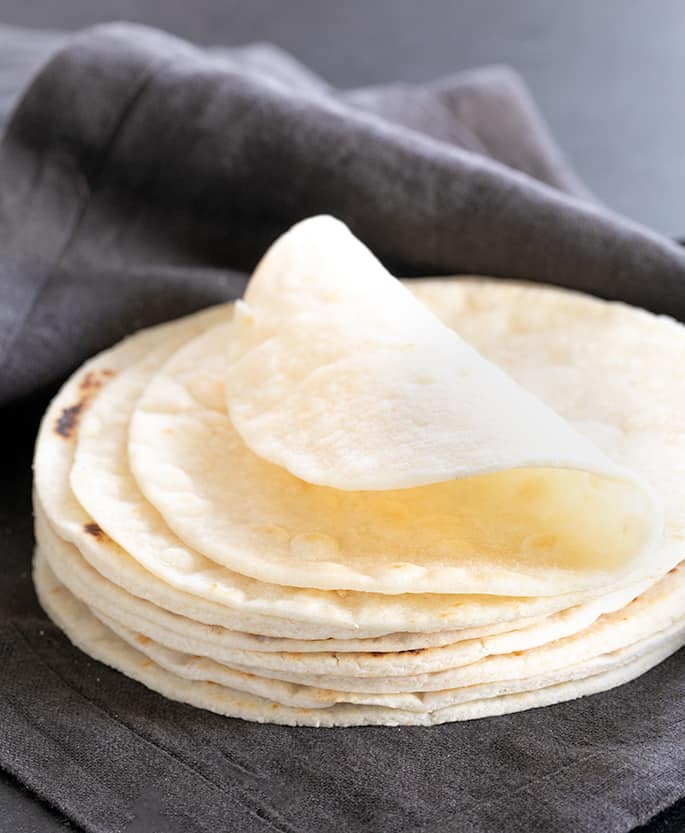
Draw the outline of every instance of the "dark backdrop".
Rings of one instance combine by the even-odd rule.
[[[685,114],[683,86],[685,75],[685,4],[680,0],[571,0],[311,0],[0,0],[0,22],[30,26],[74,28],[109,19],[129,19],[155,25],[205,44],[236,44],[254,40],[271,40],[288,49],[336,85],[366,84],[386,80],[423,80],[458,69],[489,62],[506,62],[515,66],[526,79],[560,143],[583,178],[603,201],[620,211],[669,235],[685,235]]]

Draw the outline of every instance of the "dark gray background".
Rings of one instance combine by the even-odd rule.
[[[0,0],[0,22],[30,26],[74,28],[107,19],[129,19],[156,25],[202,43],[231,45],[254,40],[274,40],[337,85],[348,86],[391,80],[421,81],[458,69],[490,62],[508,62],[521,71],[557,138],[579,172],[599,198],[617,210],[670,235],[685,235],[685,152],[685,112],[683,90],[685,74],[685,4],[680,0],[572,0],[345,0],[60,0]]]
[[[235,44],[265,39],[283,46],[335,84],[349,86],[392,80],[419,81],[478,64],[506,62],[517,68],[528,83],[555,136],[582,177],[599,198],[616,209],[669,235],[685,236],[685,151],[685,111],[682,92],[685,75],[685,4],[680,0],[654,0],[650,4],[617,0],[576,0],[570,3],[548,0],[428,0],[420,3],[407,0],[242,0],[0,0],[0,22],[27,26],[72,29],[109,19],[128,19],[156,25],[204,44]],[[68,829],[9,780],[0,780],[0,830],[21,833]],[[653,830],[680,830],[685,822],[682,811],[656,824]]]

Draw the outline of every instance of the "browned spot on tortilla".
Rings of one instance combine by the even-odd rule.
[[[55,586],[48,592],[51,594],[56,594],[61,593],[63,588],[60,586]]]
[[[79,417],[86,403],[82,400],[74,405],[63,409],[55,424],[55,432],[59,435],[65,438],[69,438],[78,422]]]
[[[141,662],[141,667],[147,667],[153,664],[152,660],[148,658]]]
[[[99,541],[103,541],[107,538],[106,534],[99,525],[95,522],[90,522],[85,524],[83,528],[84,532],[92,536]]]
[[[79,389],[82,393],[81,398],[74,404],[63,409],[55,424],[55,433],[67,439],[71,437],[85,408],[96,392],[104,384],[105,380],[115,375],[115,371],[108,369],[103,370],[87,372],[79,384]]]
[[[218,684],[212,681],[206,681],[206,685],[211,686],[215,686]]]
[[[140,643],[141,644],[146,644],[150,642],[151,640],[150,638],[142,634],[137,634],[136,637],[136,641]]]
[[[278,703],[272,703],[271,708],[275,710],[280,708]]]
[[[83,391],[93,391],[99,389],[107,379],[115,375],[115,371],[110,369],[106,369],[102,370],[87,372],[79,384],[79,388]]]
[[[333,703],[337,701],[338,694],[334,691],[321,689],[317,694],[317,698],[318,702]]]
[[[397,652],[399,653],[404,654],[413,654],[417,655],[422,653],[428,650],[428,648],[424,647],[421,648],[409,649]]]
[[[99,382],[96,376],[93,372],[87,372],[79,384],[79,390],[89,390],[95,387],[99,387]]]

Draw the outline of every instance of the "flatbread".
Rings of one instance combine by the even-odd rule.
[[[611,688],[643,672],[683,644],[685,635],[685,466],[685,329],[669,319],[551,288],[472,280],[412,282],[410,290],[442,320],[443,326],[392,281],[377,297],[401,299],[367,306],[353,323],[357,274],[351,282],[352,300],[328,304],[339,281],[313,283],[318,302],[344,311],[326,322],[321,355],[316,322],[307,321],[297,265],[284,264],[296,333],[281,328],[264,286],[247,298],[247,307],[225,305],[141,333],[88,362],[63,387],[43,419],[35,456],[36,557],[34,578],[42,605],[76,645],[167,696],[229,715],[292,725],[426,725],[532,708]],[[342,407],[333,418],[334,483],[305,482],[328,455],[327,415],[315,400],[329,401],[338,371],[352,386],[340,388]],[[341,430],[368,394],[369,442],[381,457],[364,453],[359,421]],[[403,337],[419,358],[399,362],[385,379],[380,353],[394,354]],[[445,427],[442,435],[418,389],[435,384]],[[391,423],[377,406],[387,399],[399,407],[400,440],[384,431]],[[464,402],[449,412],[454,377],[463,379]],[[404,406],[416,399],[425,445]],[[264,384],[250,387],[246,368],[265,372]],[[299,412],[311,419],[313,443],[305,442]],[[292,402],[273,395],[283,380],[294,390]],[[451,451],[444,444],[457,434],[459,412],[466,429]],[[660,524],[658,507],[664,508],[660,546],[649,549]],[[494,510],[504,530],[487,538]],[[363,333],[348,351],[341,332]],[[272,451],[253,452],[268,433]],[[480,377],[484,380],[483,402],[474,404]],[[325,368],[320,390],[312,366]],[[492,413],[513,402],[514,414]],[[450,331],[480,350],[482,360]],[[432,484],[441,473],[457,479]]]
[[[548,705],[606,690],[624,683],[644,673],[678,648],[683,642],[682,633],[664,635],[636,658],[610,671],[593,675],[580,680],[550,686],[534,691],[490,697],[432,711],[418,712],[372,705],[337,704],[326,708],[308,709],[282,706],[270,700],[223,686],[182,678],[164,669],[142,653],[129,645],[98,620],[85,605],[72,596],[54,578],[39,554],[34,561],[34,581],[42,606],[75,645],[94,657],[167,697],[224,715],[253,721],[305,726],[414,725],[434,725],[450,721],[474,719]]]
[[[602,588],[615,583],[599,549],[611,562],[613,533],[596,525],[585,504],[558,471],[559,481],[528,479],[529,470],[517,469],[498,493],[502,498],[511,486],[510,500],[485,500],[495,516],[482,524],[482,534],[495,537],[501,514],[525,536],[529,517],[513,494],[529,490],[540,499],[539,507],[558,506],[562,493],[574,506],[564,515],[575,529],[591,533],[596,544],[591,569],[582,555],[573,569],[549,562],[543,538],[532,535],[527,557],[516,547],[503,558],[464,554],[456,542],[455,507],[470,506],[468,493],[456,495],[457,487],[484,481],[479,478],[398,491],[350,492],[311,485],[248,451],[227,416],[222,394],[226,345],[230,343],[231,327],[220,325],[179,350],[147,386],[131,418],[129,452],[132,469],[139,486],[177,535],[218,563],[259,578],[295,586],[344,587],[386,593],[450,590],[455,593],[530,594],[576,589],[596,581]],[[620,305],[609,305],[601,337],[582,317],[588,300],[556,290],[529,290],[527,299],[502,287],[499,301],[500,335],[509,321],[520,329],[489,345],[492,358],[515,377],[522,362],[524,375],[536,380],[538,397],[564,404],[570,395],[562,387],[568,374],[551,375],[550,366],[583,367],[574,396],[583,403],[581,419],[557,407],[566,420],[627,467],[651,482],[663,502],[674,508],[672,496],[663,489],[664,478],[682,494],[685,457],[672,432],[657,430],[648,417],[671,410],[677,423],[680,400],[667,385],[657,391],[658,400],[636,395],[653,364],[645,362],[641,337],[620,341],[620,356],[611,331],[622,333],[629,325],[651,341],[654,333],[661,367],[676,367],[685,341],[684,330]],[[668,518],[665,539],[630,576],[673,561],[674,552],[682,553],[683,518],[681,509]],[[548,306],[550,325],[529,335],[525,329],[526,304]],[[591,479],[588,487],[604,517],[612,517],[602,489]],[[449,323],[459,330],[466,319],[479,317],[464,304]],[[442,295],[478,294],[458,283],[443,283]],[[557,327],[558,306],[565,310],[565,327]],[[589,363],[586,343],[599,345]],[[516,342],[522,337],[530,351],[522,355]],[[470,322],[475,343],[480,348],[474,322]],[[589,553],[579,542],[578,553]]]
[[[486,593],[504,595],[550,595],[607,585],[650,560],[662,529],[662,512],[647,481],[613,461],[561,417],[481,355],[414,298],[339,221],[321,216],[301,222],[277,241],[257,268],[229,327],[206,333],[174,355],[146,387],[131,420],[129,451],[132,469],[144,494],[181,538],[219,563],[260,580],[295,586],[393,593]]]
[[[182,678],[212,683],[257,695],[272,700],[280,705],[309,708],[323,708],[338,703],[383,706],[415,712],[429,712],[466,702],[520,692],[530,692],[563,682],[575,681],[620,667],[649,651],[669,636],[684,638],[685,627],[681,621],[652,636],[619,650],[597,656],[583,662],[530,677],[522,677],[435,691],[389,693],[353,692],[295,684],[238,670],[208,658],[202,658],[166,648],[153,640],[143,637],[93,608],[89,608],[91,613],[129,645],[144,654],[164,669]]]
[[[343,643],[345,650],[339,651],[335,640],[272,640],[265,646],[265,638],[220,629],[177,616],[128,594],[104,579],[81,558],[76,549],[53,533],[39,508],[36,517],[36,540],[46,561],[58,579],[75,595],[99,615],[104,614],[108,625],[113,621],[139,633],[141,637],[151,639],[170,649],[207,657],[232,665],[259,667],[263,663],[277,673],[281,669],[318,674],[333,670],[342,674],[369,673],[382,676],[392,674],[397,667],[405,675],[415,666],[423,671],[450,668],[469,663],[490,655],[526,650],[584,630],[605,612],[622,608],[638,595],[646,586],[632,587],[528,624],[522,623],[518,630],[500,631],[496,636],[485,632],[456,632],[454,641],[444,645],[411,647],[413,634],[401,634],[377,639],[353,640]]]
[[[313,654],[289,656],[287,662],[278,654],[259,655],[263,661],[258,665],[231,663],[237,669],[290,682],[349,691],[381,693],[432,691],[511,679],[527,678],[577,664],[597,656],[623,649],[671,628],[685,628],[685,563],[673,570],[663,579],[624,608],[604,615],[589,627],[573,635],[530,649],[507,654],[489,655],[467,664],[437,670],[449,648],[428,649],[417,653],[385,655],[379,658],[377,671],[371,661],[355,663],[355,655],[344,654],[337,658]],[[311,673],[318,660],[319,668],[327,670],[319,674]],[[490,637],[491,641],[497,642],[498,637]],[[384,665],[389,671],[382,675]]]
[[[391,597],[368,593],[345,593],[293,589],[256,581],[217,565],[173,535],[156,511],[146,502],[128,468],[126,445],[128,418],[153,363],[203,325],[201,317],[149,330],[91,360],[66,383],[47,411],[40,429],[34,464],[36,495],[55,531],[75,545],[94,568],[129,592],[168,610],[208,624],[270,636],[293,638],[355,638],[398,632],[431,632],[488,626],[498,623],[545,615],[576,604],[593,594],[568,593],[558,597],[532,598],[430,594],[409,594]],[[62,419],[78,407],[78,417],[66,437],[58,430]],[[206,314],[231,317],[230,305]],[[78,491],[78,501],[70,487],[70,481]],[[84,387],[90,394],[83,400]],[[94,390],[92,379],[100,385]]]
[[[349,639],[294,639],[263,636],[211,625],[174,613],[130,593],[104,577],[86,561],[76,547],[58,536],[51,528],[40,505],[35,503],[35,522],[36,540],[46,561],[58,579],[78,598],[131,628],[170,647],[195,654],[212,655],[220,659],[230,657],[230,651],[275,652],[378,652],[415,650],[482,638],[496,633],[511,632],[518,628],[526,628],[544,620],[536,618],[504,622],[479,628],[431,633],[399,633],[376,637]],[[579,611],[574,608],[560,614],[562,627],[577,629],[579,620],[585,621],[599,610],[620,602],[601,598]],[[619,594],[637,595],[641,588],[634,586]]]
[[[474,349],[397,281],[341,221],[322,215],[299,222],[275,242],[258,265],[236,310],[225,346],[226,396],[230,421],[249,450],[309,483],[349,491],[396,491],[514,469],[546,468],[578,470],[610,477],[626,475],[584,437]],[[603,483],[596,482],[593,491],[602,493]]]
[[[118,369],[123,385],[132,363],[169,339],[167,327],[158,332],[144,333],[88,363],[62,390],[45,416],[36,453],[36,488],[52,524],[104,575],[130,592],[174,612],[202,622],[276,637],[311,638],[370,636],[391,632],[453,630],[542,615],[579,603],[587,594],[566,594],[562,597],[537,599],[426,595],[382,596],[376,594],[294,591],[248,579],[214,564],[173,536],[137,491],[127,492],[132,481],[120,456],[112,462],[104,453],[92,459],[90,488],[83,488],[83,499],[109,501],[96,521],[74,500],[66,482],[80,425],[78,421],[67,438],[55,430],[64,416],[79,407],[82,421],[105,395],[104,413],[120,414],[115,399],[108,397],[114,382],[108,373]],[[560,363],[559,356],[566,355],[567,330],[573,321],[580,341],[594,348],[593,355],[605,355],[605,338],[627,349],[625,332],[630,332],[630,344],[636,343],[635,331],[645,333],[641,353],[666,370],[682,360],[682,328],[667,320],[557,290],[496,283],[442,281],[411,284],[476,340],[480,337],[483,351],[517,367],[524,383],[546,390],[550,399],[588,434],[625,452],[624,431],[591,421],[592,403],[575,393],[592,360],[588,350],[578,356],[578,367]],[[667,532],[674,547],[665,568],[680,561],[684,523],[681,474],[683,451],[677,441],[683,418],[666,396],[685,398],[682,381],[651,376],[642,381],[651,410],[643,413],[635,406],[627,416],[619,412],[611,416],[619,425],[635,427],[643,441],[630,446],[637,462],[662,484],[669,518]],[[650,426],[670,426],[666,449],[653,456],[648,434]],[[109,430],[125,434],[126,421],[104,422],[93,446],[106,449]],[[155,544],[154,548],[141,547],[137,537],[138,521],[146,524],[144,532]],[[552,361],[549,371],[536,355],[544,342]],[[108,477],[113,466],[114,488],[102,488],[99,476]],[[86,531],[94,523],[107,533],[96,537]],[[178,553],[177,561],[165,561],[161,553]],[[617,392],[616,401],[628,393],[624,385]],[[92,379],[105,383],[93,392]],[[229,317],[229,306],[215,314]],[[91,396],[83,403],[84,387]],[[178,339],[189,337],[178,329]],[[185,328],[185,322],[168,326]],[[498,346],[507,341],[508,351]]]

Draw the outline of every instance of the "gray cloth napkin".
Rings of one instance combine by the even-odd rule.
[[[47,62],[48,58],[68,40],[69,36],[60,32],[33,30],[16,27],[0,25],[0,132],[1,132],[15,104],[35,73]]]
[[[297,219],[319,212],[335,213],[400,274],[478,273],[556,283],[685,318],[685,256],[677,245],[596,205],[565,164],[517,76],[504,67],[470,71],[427,86],[337,92],[272,46],[205,52],[154,30],[121,24],[90,29],[73,39],[47,38],[45,49],[56,53],[19,99],[0,147],[0,395],[3,436],[7,437],[0,517],[3,582],[0,586],[0,765],[88,831],[152,830],[311,833],[315,831],[483,831],[628,831],[685,794],[685,679],[679,654],[638,680],[613,692],[526,713],[432,728],[316,730],[254,725],[220,717],[166,700],[74,650],[40,612],[30,587],[30,451],[37,419],[51,389],[83,358],[133,330],[240,294],[247,271],[275,237]],[[28,78],[39,61],[18,48],[0,58],[0,77]],[[17,46],[29,34],[0,32]],[[3,102],[17,99],[5,82]]]

